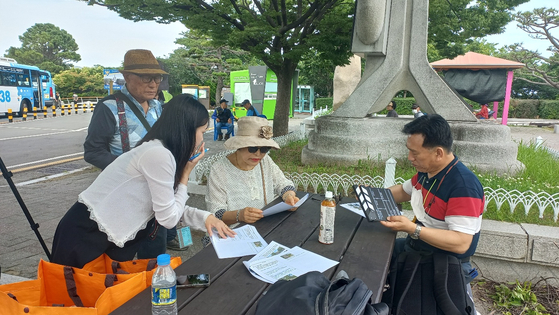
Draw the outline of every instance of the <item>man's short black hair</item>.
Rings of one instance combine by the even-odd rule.
[[[407,135],[420,134],[424,135],[424,141],[422,146],[426,148],[433,148],[439,146],[443,147],[448,152],[452,152],[453,137],[450,126],[446,120],[441,116],[437,114],[429,114],[417,118],[408,123],[403,127],[402,132]]]
[[[397,104],[396,101],[393,100],[391,101],[393,110],[395,110],[397,108]]]

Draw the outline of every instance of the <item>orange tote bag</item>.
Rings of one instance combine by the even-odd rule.
[[[94,315],[103,315],[108,314],[142,291],[147,287],[146,272],[131,274],[103,274],[76,268],[46,262],[41,260],[39,264],[38,279],[9,284],[0,286],[0,314],[5,315],[36,314],[41,315],[69,315],[73,314]]]
[[[140,259],[122,262],[112,260],[107,254],[103,254],[96,259],[86,264],[86,265],[81,269],[98,273],[111,274],[131,274],[145,272],[147,281],[146,286],[147,287],[151,286],[152,276],[157,266],[157,259]],[[181,257],[171,257],[170,265],[174,269],[183,263]]]

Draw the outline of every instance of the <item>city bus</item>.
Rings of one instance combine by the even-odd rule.
[[[8,113],[8,109],[12,109],[12,113],[22,116],[25,107],[31,113],[34,107],[41,112],[44,106],[53,106],[55,98],[55,86],[52,80],[52,76],[50,72],[42,70],[37,67],[19,64],[15,60],[10,58],[0,57],[0,115]]]

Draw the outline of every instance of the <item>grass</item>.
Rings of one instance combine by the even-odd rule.
[[[494,173],[481,172],[475,169],[471,169],[478,177],[483,186],[495,189],[502,188],[508,191],[516,190],[523,192],[530,190],[536,193],[546,192],[552,195],[559,192],[559,160],[555,159],[552,155],[542,148],[537,148],[532,144],[527,144],[520,142],[518,152],[518,160],[526,166],[525,170],[514,175],[510,174],[499,175]],[[367,176],[380,176],[384,177],[384,161],[378,160],[368,160],[360,161],[353,166],[303,165],[301,161],[301,152],[308,140],[301,140],[289,144],[277,151],[271,151],[270,155],[283,172],[341,174]],[[545,210],[542,218],[539,217],[539,211],[537,206],[533,205],[526,216],[523,205],[517,205],[515,211],[511,212],[506,202],[499,211],[494,200],[488,204],[484,218],[501,221],[520,223],[529,223],[553,226],[559,226],[559,222],[554,221],[553,209],[549,207]],[[417,172],[406,159],[399,159],[397,164],[395,177],[410,178]],[[404,209],[410,209],[409,204],[403,204]]]

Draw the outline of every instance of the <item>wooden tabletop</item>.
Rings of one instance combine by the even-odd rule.
[[[307,201],[294,212],[286,211],[262,219],[253,224],[267,242],[275,241],[287,247],[298,246],[333,260],[340,261],[338,265],[324,272],[325,276],[331,279],[340,270],[345,270],[351,279],[355,277],[362,279],[373,292],[372,299],[374,303],[381,302],[382,291],[388,270],[396,233],[386,228],[377,222],[370,222],[358,215],[340,206],[336,208],[336,214],[334,244],[325,245],[318,242],[318,231],[320,212],[320,203],[324,197],[316,194],[309,197]],[[249,260],[252,256],[219,260],[211,244],[175,269],[178,275],[187,274],[210,273],[211,285],[206,288],[191,288],[177,289],[177,303],[180,314],[254,314],[257,301],[269,285],[253,277],[241,261]],[[110,314],[151,314],[151,288],[148,288]],[[345,198],[339,203],[355,202],[355,199]],[[298,192],[299,198],[305,194]],[[280,201],[276,199],[271,205]]]

